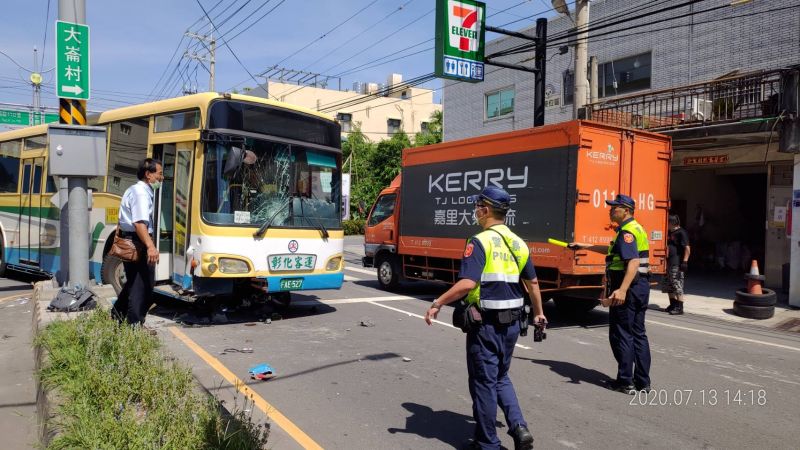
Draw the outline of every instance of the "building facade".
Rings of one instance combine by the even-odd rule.
[[[343,135],[349,134],[357,126],[371,141],[378,141],[389,138],[394,134],[402,130],[413,140],[415,134],[425,130],[433,113],[442,110],[442,104],[434,103],[433,90],[405,86],[400,75],[392,74],[385,84],[369,83],[357,83],[352,90],[341,90],[269,80],[265,84],[246,93],[250,95],[276,99],[280,101],[328,113],[341,123]]]
[[[771,287],[787,287],[791,249],[787,215],[792,209],[793,155],[779,152],[779,124],[783,118],[781,84],[787,70],[800,64],[800,3],[794,0],[740,3],[723,0],[710,0],[657,13],[671,4],[646,0],[603,0],[590,2],[588,56],[596,60],[595,98],[587,98],[587,116],[594,120],[667,133],[673,137],[671,212],[679,215],[694,240],[692,265],[697,272],[741,274],[756,258]],[[487,66],[485,82],[475,84],[446,82],[444,90],[444,141],[532,127],[534,107],[533,74]],[[573,119],[574,41],[557,38],[574,28],[571,17],[559,16],[549,20],[545,106],[545,123],[555,123]],[[501,38],[486,44],[487,55],[525,43],[519,38]],[[533,66],[532,53],[503,57],[502,61]],[[641,18],[617,24],[612,23],[648,13]],[[566,54],[558,54],[562,45],[567,45]],[[523,32],[533,35],[534,26]]]

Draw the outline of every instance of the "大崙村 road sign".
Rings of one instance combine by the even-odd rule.
[[[89,27],[84,24],[79,24],[61,21],[56,21],[56,93],[57,97],[82,100],[88,100],[90,96]]]

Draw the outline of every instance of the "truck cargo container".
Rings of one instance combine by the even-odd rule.
[[[671,142],[667,136],[584,121],[572,121],[558,124],[407,149],[403,152],[401,173],[379,195],[370,211],[365,230],[365,267],[376,267],[379,284],[385,290],[396,290],[401,280],[438,280],[453,284],[457,279],[460,262],[467,239],[479,231],[472,216],[473,206],[468,198],[488,185],[497,185],[510,193],[512,201],[505,223],[528,243],[545,300],[553,297],[560,307],[583,309],[594,307],[601,291],[605,270],[605,255],[585,250],[576,251],[548,243],[548,239],[607,245],[615,233],[605,202],[622,193],[636,199],[635,217],[647,230],[650,240],[650,266],[653,273],[665,273]]]

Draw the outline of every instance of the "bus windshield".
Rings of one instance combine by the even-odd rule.
[[[208,223],[222,225],[260,226],[268,221],[272,227],[297,228],[341,228],[341,186],[340,157],[338,153],[292,144],[248,137],[225,142],[208,142],[206,146],[203,180],[202,218]]]

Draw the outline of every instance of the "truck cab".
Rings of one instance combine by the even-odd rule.
[[[396,287],[402,277],[400,261],[397,255],[398,223],[398,215],[394,212],[399,211],[400,203],[400,193],[401,175],[397,175],[390,185],[381,191],[370,211],[365,226],[365,255],[362,260],[363,267],[374,267],[378,269],[378,281],[383,289],[392,289]]]

